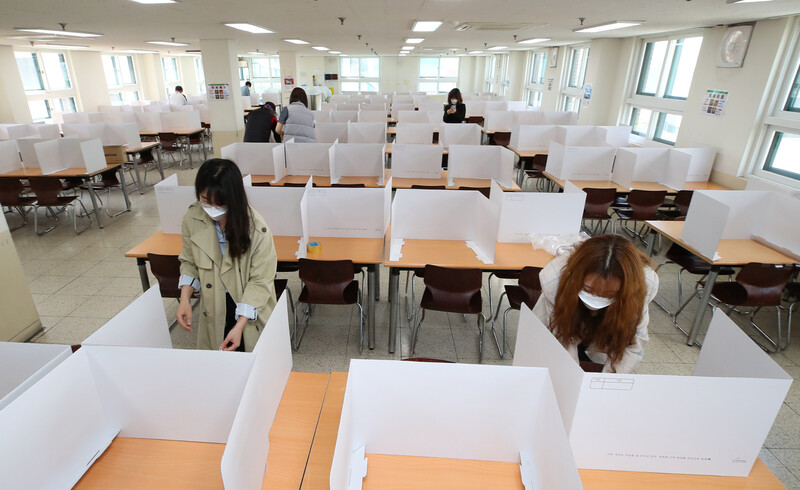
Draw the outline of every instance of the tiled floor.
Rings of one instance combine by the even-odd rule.
[[[133,211],[112,219],[104,215],[105,229],[93,226],[81,235],[76,236],[67,220],[62,220],[54,231],[42,237],[34,235],[32,223],[12,234],[45,329],[32,340],[38,342],[72,344],[79,343],[137,297],[142,291],[135,260],[123,257],[125,252],[160,228],[153,189],[148,186],[144,195],[131,191]],[[393,355],[387,354],[388,332],[388,305],[386,301],[388,270],[382,272],[381,297],[376,314],[376,349],[358,354],[358,315],[355,307],[317,307],[299,352],[294,353],[294,370],[317,371],[347,370],[350,358],[396,359],[410,355],[410,328],[404,319],[399,333],[400,349]],[[788,488],[800,489],[800,383],[794,383],[761,452],[761,457]],[[440,358],[463,362],[478,362],[478,338],[474,318],[465,321],[461,315],[431,312],[427,315],[414,356]],[[638,373],[690,375],[699,352],[699,348],[686,346],[685,338],[673,325],[670,317],[654,304],[650,307],[650,340]],[[517,312],[510,312],[507,332],[509,352],[500,360],[489,331],[485,338],[485,363],[510,364],[516,335]],[[658,300],[672,310],[677,297],[677,267],[667,264],[659,270],[661,285]],[[772,356],[795,379],[800,378],[800,343],[795,342],[788,350]],[[176,327],[171,334],[176,348],[193,348],[196,339],[190,334]],[[194,171],[170,169],[167,173],[178,173],[180,184],[193,185]],[[759,314],[759,322],[774,330],[776,322],[772,313]],[[121,193],[114,191],[110,205],[113,210],[122,208]],[[175,314],[175,301],[165,300],[164,304],[170,319]],[[690,310],[681,315],[680,322],[687,327],[694,312]],[[299,294],[299,281],[290,275],[289,288]],[[7,216],[12,227],[19,223],[18,216]],[[492,291],[499,297],[500,281],[496,281]],[[158,174],[150,172],[147,179],[152,183]],[[422,291],[421,281],[417,281],[417,299]]]

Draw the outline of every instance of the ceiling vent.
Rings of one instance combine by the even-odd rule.
[[[464,22],[455,27],[455,31],[464,31],[470,29],[478,31],[522,31],[538,27],[542,27],[547,24],[505,23],[483,22]]]

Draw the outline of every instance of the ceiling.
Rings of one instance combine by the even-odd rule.
[[[513,34],[520,40],[537,37],[552,38],[545,45],[562,45],[603,37],[625,37],[654,34],[684,29],[750,21],[795,14],[800,11],[797,0],[776,0],[764,3],[726,4],[725,0],[329,0],[298,0],[258,2],[251,0],[183,0],[181,4],[145,5],[126,0],[6,0],[0,4],[0,44],[30,45],[30,39],[10,39],[25,33],[14,32],[13,27],[37,27],[60,29],[58,22],[66,22],[68,30],[102,33],[103,37],[92,39],[57,39],[44,42],[86,45],[97,50],[145,49],[176,53],[200,49],[199,39],[233,39],[238,41],[240,53],[259,50],[269,54],[293,50],[302,55],[321,55],[310,46],[322,46],[351,55],[370,54],[373,48],[378,55],[397,55],[406,37],[425,37],[411,54],[456,53],[507,45],[510,49],[530,49],[532,45],[515,45]],[[580,24],[578,17],[585,17],[584,25],[590,26],[617,20],[645,20],[642,26],[595,34],[579,34],[572,31]],[[274,30],[275,34],[250,34],[223,26],[224,22],[246,22]],[[411,28],[415,20],[435,20],[444,22],[435,33],[412,33]],[[171,37],[191,45],[185,49],[144,44],[149,40],[168,41]],[[283,42],[284,38],[300,38],[312,44],[299,46]],[[500,24],[502,28],[481,26],[477,23]],[[474,24],[462,32],[456,29],[463,24]],[[343,26],[337,17],[345,17]]]

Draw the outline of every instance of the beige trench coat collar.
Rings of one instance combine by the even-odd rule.
[[[234,301],[238,302],[240,298],[236,292],[242,289],[243,285],[239,286],[236,281],[237,277],[233,265],[233,261],[227,248],[223,258],[219,243],[215,223],[209,216],[205,215],[200,218],[194,218],[203,221],[206,225],[199,232],[192,236],[192,242],[209,257],[212,261],[219,269],[220,278],[224,286],[228,291]]]

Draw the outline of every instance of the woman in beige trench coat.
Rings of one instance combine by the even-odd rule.
[[[240,171],[233,161],[222,159],[212,159],[205,162],[198,171],[195,183],[195,189],[198,201],[190,206],[183,219],[182,227],[183,245],[179,258],[181,263],[181,300],[176,314],[178,322],[185,329],[191,332],[193,324],[198,326],[198,349],[211,349],[252,351],[266,322],[277,302],[274,287],[277,259],[271,232],[260,214],[248,206]],[[194,292],[200,292],[199,321],[193,323],[190,299]]]

